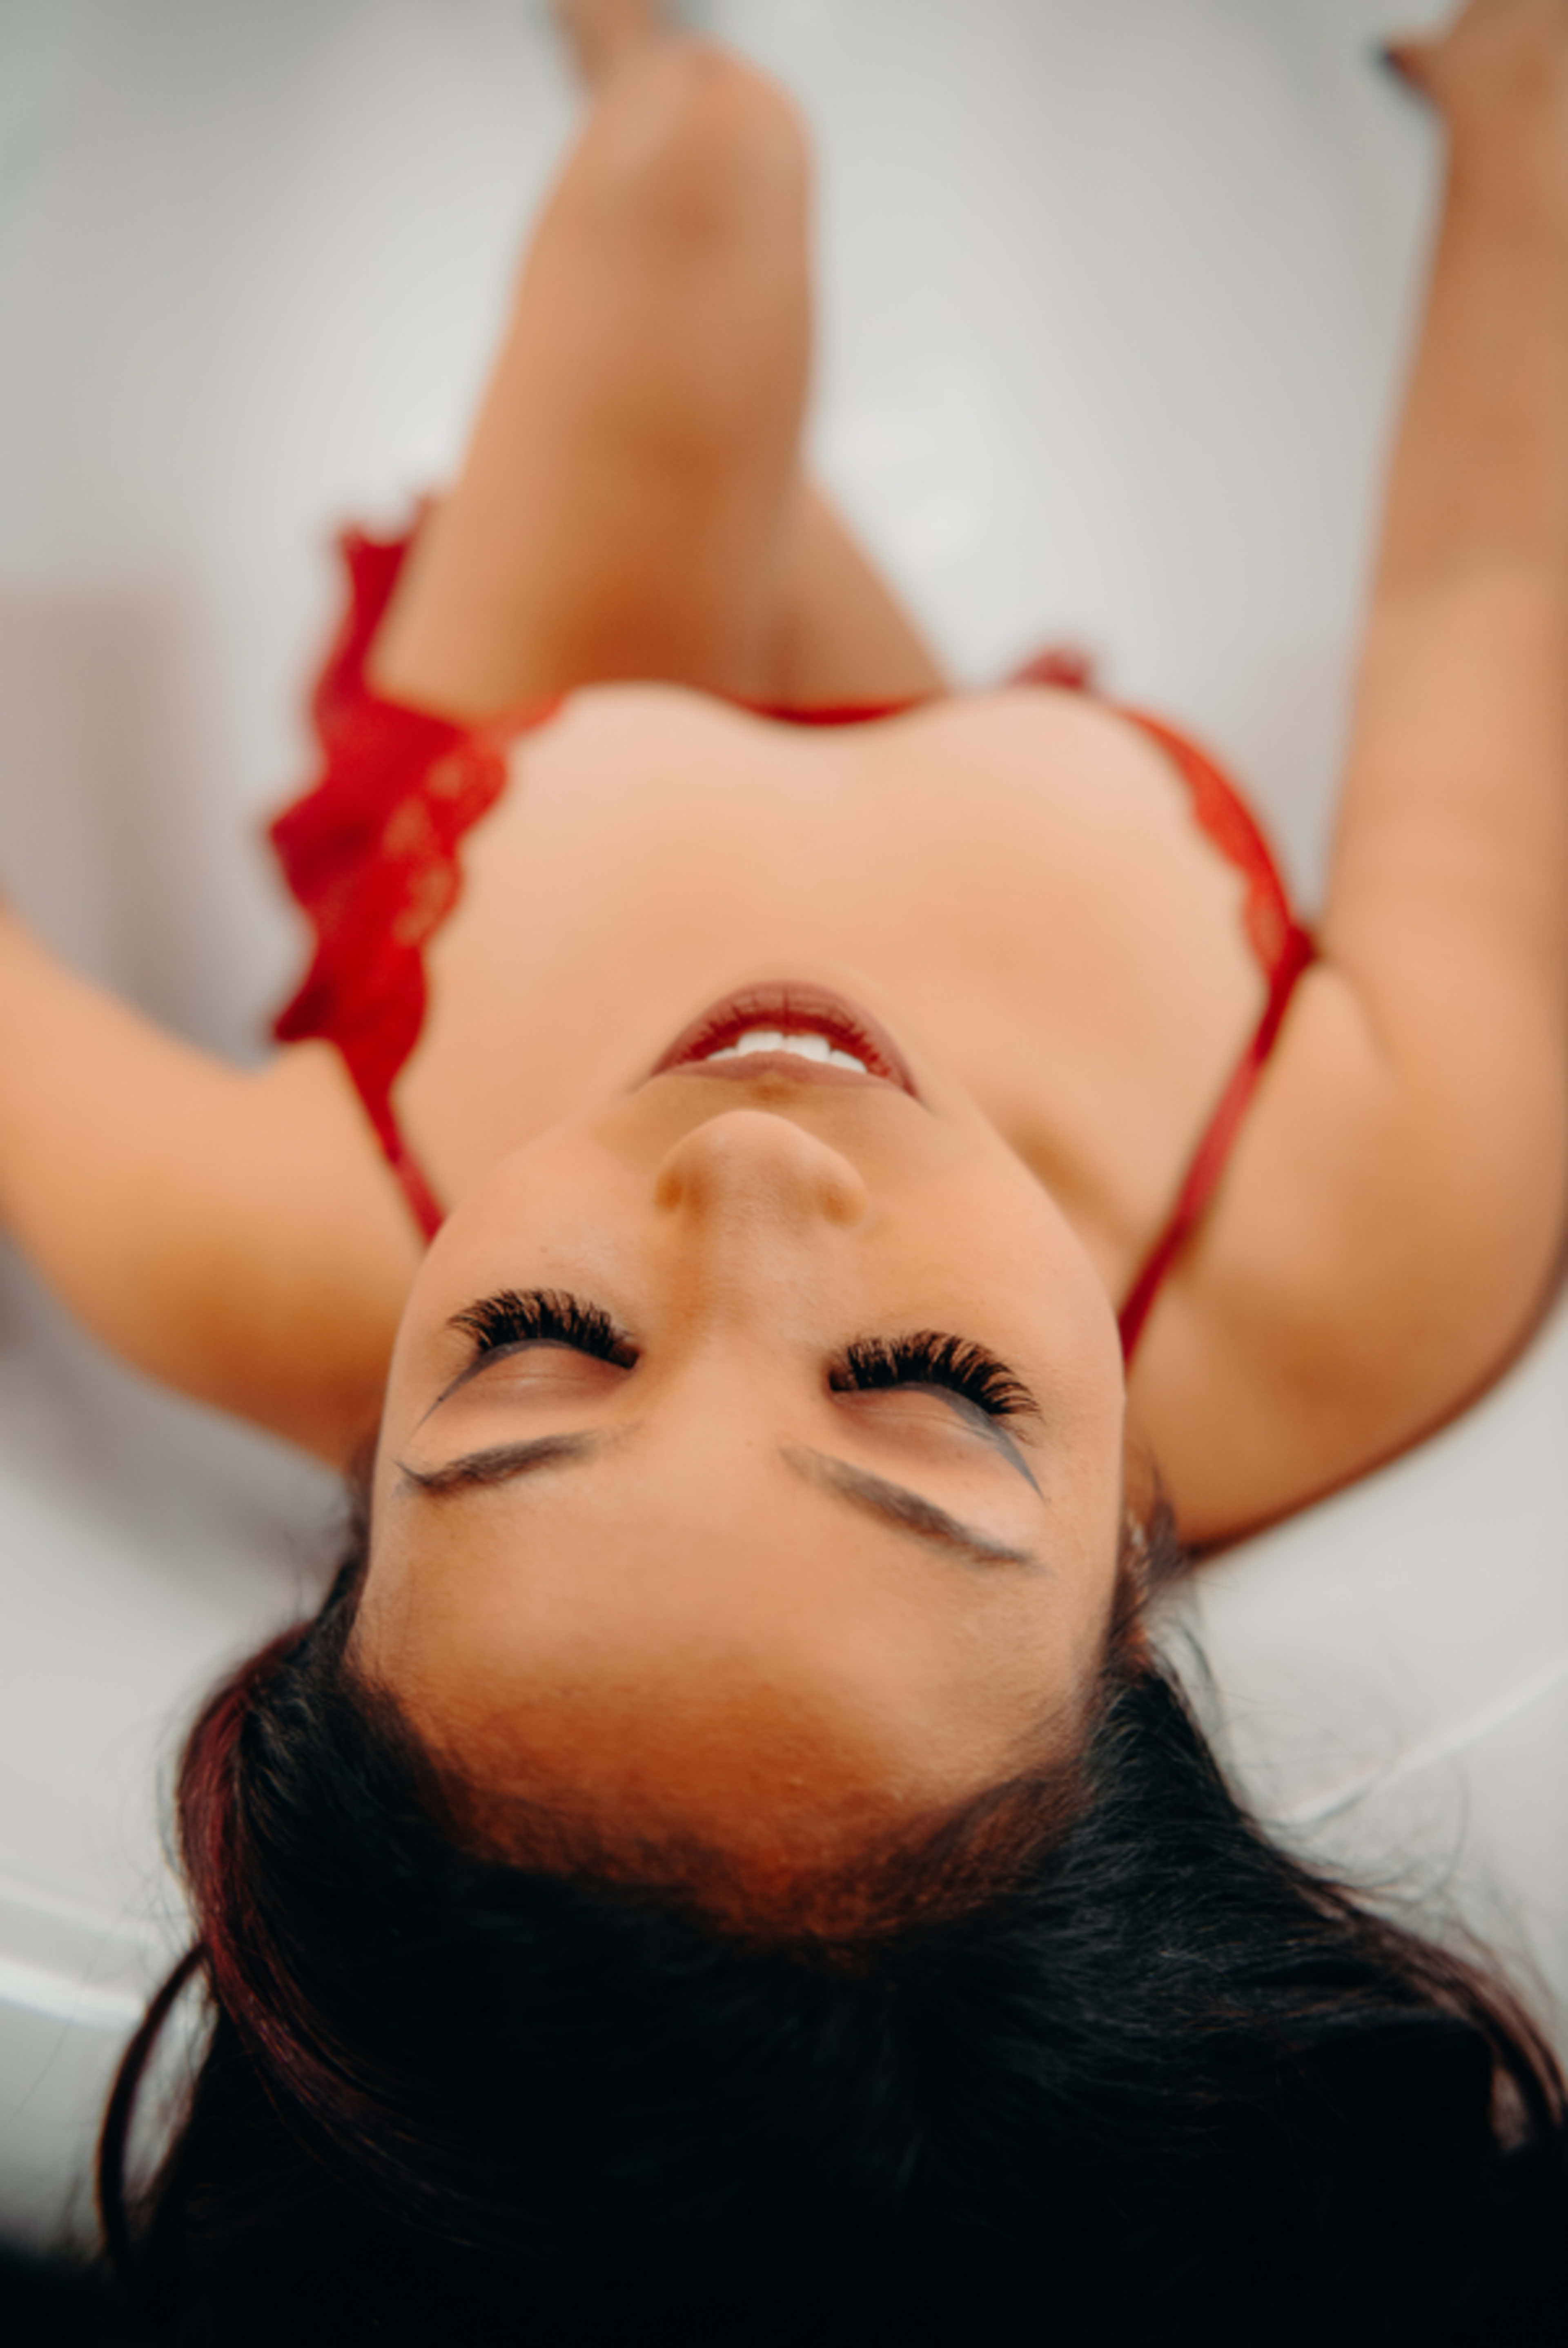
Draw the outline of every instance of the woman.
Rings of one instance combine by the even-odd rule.
[[[274,837],[319,943],[271,1068],[242,1076],[149,1030],[5,925],[0,1212],[46,1278],[98,1334],[150,1371],[360,1471],[364,1517],[326,1605],[218,1692],[187,1748],[181,1818],[201,1938],[132,2051],[105,2132],[105,2219],[149,2312],[200,2338],[273,2337],[284,2322],[469,2337],[635,2318],[820,2327],[824,2291],[861,2322],[1042,2290],[1068,2337],[1440,2336],[1536,2284],[1564,2201],[1562,2078],[1531,2025],[1484,1977],[1371,1918],[1262,1841],[1234,1807],[1142,1639],[1141,1604],[1173,1557],[1273,1519],[1418,1439],[1497,1374],[1542,1309],[1564,1226],[1568,939],[1568,9],[1558,0],[1474,0],[1445,40],[1401,53],[1450,129],[1449,210],[1392,484],[1328,901],[1309,943],[1243,806],[1199,752],[1156,722],[1037,682],[962,700],[798,467],[808,347],[803,139],[787,102],[745,66],[608,0],[570,15],[593,104],[537,234],[462,474],[407,550],[352,544],[352,609],[317,695],[324,773]],[[213,2035],[156,2184],[127,2204],[125,2141],[139,2070],[174,1993],[199,1969],[212,1997]]]

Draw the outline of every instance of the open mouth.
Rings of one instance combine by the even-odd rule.
[[[913,1076],[891,1037],[867,1013],[830,990],[799,983],[781,982],[746,988],[709,1007],[675,1039],[649,1074],[687,1070],[748,1080],[774,1076],[810,1082],[892,1085],[918,1098]]]

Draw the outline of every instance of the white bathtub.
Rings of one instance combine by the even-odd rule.
[[[299,692],[334,593],[324,541],[340,514],[394,515],[455,449],[521,227],[568,131],[572,101],[538,13],[507,0],[9,0],[0,39],[0,877],[62,947],[190,1034],[251,1053],[299,944],[253,837],[259,814],[300,772]],[[1303,890],[1319,874],[1376,482],[1432,190],[1425,126],[1365,61],[1373,33],[1417,11],[1323,0],[737,0],[717,21],[799,89],[819,135],[825,311],[816,445],[822,469],[966,678],[985,679],[1055,633],[1100,647],[1112,686],[1206,733],[1267,808]],[[307,1599],[328,1548],[329,1483],[271,1445],[152,1391],[95,1354],[10,1261],[0,1265],[0,2232],[42,2240],[88,2222],[80,2182],[108,2068],[181,1921],[159,1847],[160,1781],[181,1715],[219,1665]],[[1406,1462],[1206,1570],[1171,1632],[1199,1632],[1212,1669],[1202,1700],[1263,1807],[1313,1848],[1473,1922],[1568,2002],[1568,1321],[1561,1316],[1481,1410]]]

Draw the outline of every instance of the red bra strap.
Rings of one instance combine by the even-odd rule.
[[[1171,1213],[1140,1267],[1118,1316],[1125,1359],[1129,1363],[1160,1291],[1222,1179],[1249,1102],[1277,1039],[1285,1013],[1301,976],[1317,957],[1312,934],[1297,922],[1271,848],[1250,808],[1217,766],[1186,736],[1144,712],[1120,705],[1119,713],[1137,725],[1165,752],[1188,787],[1195,819],[1208,838],[1241,872],[1246,883],[1245,922],[1248,937],[1267,981],[1268,993],[1262,1014],[1191,1155]]]
[[[1287,951],[1273,975],[1264,1012],[1191,1159],[1174,1206],[1160,1235],[1143,1262],[1118,1316],[1124,1357],[1130,1364],[1150,1310],[1181,1248],[1203,1213],[1223,1173],[1251,1097],[1274,1046],[1296,983],[1315,958],[1315,947],[1307,932],[1293,926]]]

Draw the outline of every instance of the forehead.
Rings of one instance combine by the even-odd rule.
[[[1093,1678],[1109,1606],[1109,1574],[975,1569],[922,1550],[888,1527],[860,1519],[784,1469],[706,1491],[645,1476],[613,1454],[582,1473],[490,1495],[436,1532],[416,1507],[386,1513],[360,1616],[361,1662],[397,1696],[425,1737],[496,1787],[542,1774],[618,1806],[636,1796],[731,1833],[833,1815],[921,1814],[1008,1776],[1068,1733]]]

